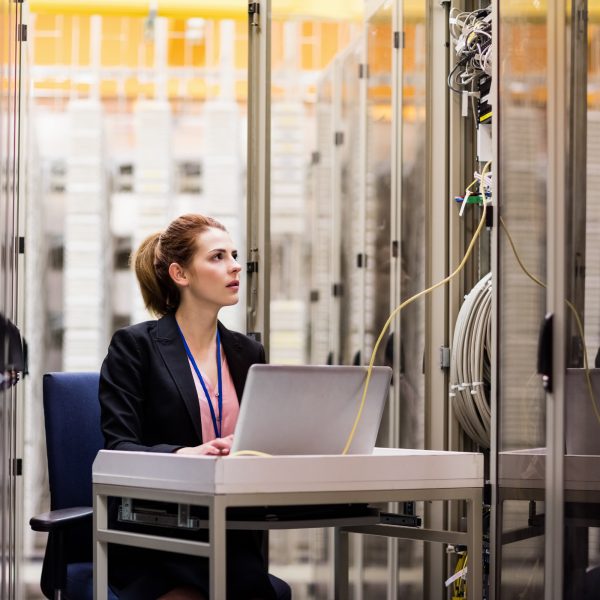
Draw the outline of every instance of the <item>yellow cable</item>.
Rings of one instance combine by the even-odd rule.
[[[229,457],[244,456],[249,456],[268,457],[272,457],[272,455],[264,452],[251,450],[241,450],[232,453],[228,455]]]
[[[540,287],[546,288],[546,284],[532,274],[530,272],[524,265],[516,248],[516,246],[510,233],[508,230],[502,217],[500,217],[500,223],[502,228],[506,234],[514,255],[519,265],[525,274]]]
[[[352,428],[342,453],[343,455],[347,454],[352,442],[365,405],[366,396],[374,364],[376,354],[380,344],[391,322],[400,311],[419,298],[426,295],[449,282],[463,269],[472,252],[478,238],[485,225],[486,213],[485,193],[484,188],[485,175],[491,164],[490,160],[484,167],[481,174],[480,191],[483,202],[483,206],[482,217],[464,256],[457,268],[448,276],[439,282],[407,299],[394,309],[385,323],[374,346],[369,363],[361,400],[360,406]]]
[[[453,600],[463,599],[464,600],[466,597],[465,591],[466,585],[463,577],[460,577],[453,582],[452,596]],[[468,556],[466,552],[460,553],[454,571],[455,574],[463,570],[467,565],[467,558]]]
[[[571,311],[576,322],[580,338],[583,346],[584,356],[584,368],[589,396],[595,416],[600,424],[600,411],[597,405],[591,381],[587,350],[583,325],[579,314],[575,306],[569,300],[565,299],[565,302]],[[511,235],[507,228],[505,223],[502,217],[500,217],[500,223],[503,230],[507,237],[515,257],[520,267],[527,276],[539,286],[545,289],[548,286],[542,281],[536,277],[526,268],[521,259]]]

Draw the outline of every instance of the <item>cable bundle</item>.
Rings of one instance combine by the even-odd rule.
[[[466,297],[457,318],[452,347],[450,369],[450,397],[456,417],[467,435],[482,447],[489,448],[491,415],[489,401],[489,393],[491,377],[491,286],[492,282],[491,273],[480,280]]]
[[[456,9],[451,10],[449,19],[450,33],[456,54],[457,62],[448,77],[448,87],[456,93],[468,92],[472,95],[476,96],[480,93],[474,89],[482,75],[492,76],[492,63],[491,59],[492,41],[491,8],[485,8],[469,12],[460,12]]]

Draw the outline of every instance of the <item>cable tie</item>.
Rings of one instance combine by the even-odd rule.
[[[455,581],[460,578],[466,578],[468,567],[464,567],[464,568],[457,572],[445,581],[445,586],[448,587]]]
[[[468,198],[471,196],[471,192],[467,191],[463,199],[459,213],[459,217],[462,217],[466,206],[468,202]]]

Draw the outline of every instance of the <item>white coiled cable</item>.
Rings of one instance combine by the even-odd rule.
[[[490,272],[478,282],[466,297],[457,317],[452,346],[450,368],[450,386],[449,397],[457,419],[468,436],[480,446],[486,448],[490,447],[491,414],[489,400],[491,353],[491,290],[492,281]]]

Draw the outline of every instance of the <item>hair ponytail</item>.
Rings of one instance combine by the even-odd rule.
[[[155,259],[160,237],[160,231],[147,237],[141,244],[132,257],[132,261],[134,269],[145,305],[148,310],[157,316],[162,316],[168,312],[161,283],[158,278],[155,267]]]

